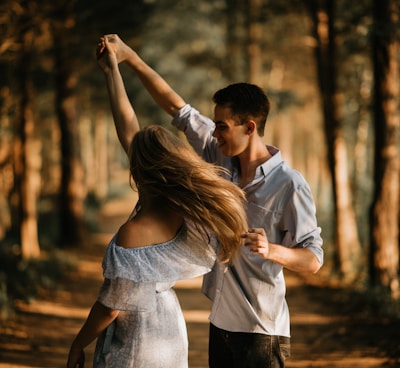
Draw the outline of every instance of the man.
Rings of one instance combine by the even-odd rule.
[[[255,85],[244,83],[233,84],[216,92],[213,98],[215,105],[213,121],[202,115],[179,96],[160,75],[144,62],[135,51],[129,47],[116,35],[107,35],[102,39],[113,44],[119,62],[125,62],[133,69],[153,98],[173,119],[173,125],[183,132],[194,149],[206,160],[229,169],[227,179],[233,181],[245,191],[248,199],[247,212],[250,231],[243,235],[245,245],[231,267],[220,263],[204,278],[203,291],[213,302],[210,319],[209,359],[210,367],[220,368],[249,367],[284,367],[286,358],[290,355],[290,318],[285,296],[286,287],[282,268],[298,272],[317,272],[323,264],[322,241],[315,214],[315,206],[308,184],[302,176],[283,162],[280,151],[276,148],[265,144],[263,140],[264,129],[269,110],[269,102],[263,91]],[[117,131],[129,142],[129,127],[122,120],[117,126]]]

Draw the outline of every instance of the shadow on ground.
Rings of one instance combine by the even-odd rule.
[[[362,303],[357,295],[356,303],[351,293],[338,289],[327,287],[315,279],[312,286],[305,283],[304,279],[290,272],[286,272],[287,284],[287,297],[291,312],[292,330],[292,356],[287,362],[287,368],[314,367],[366,368],[375,367],[400,367],[400,322],[398,318],[381,318]],[[7,320],[0,323],[0,368],[11,367],[29,367],[52,368],[65,367],[69,346],[87,316],[90,307],[95,299],[102,280],[101,263],[103,252],[112,234],[126,218],[126,199],[109,203],[103,208],[101,233],[96,233],[84,247],[66,252],[66,256],[76,259],[77,269],[68,274],[56,291],[44,292],[40,298],[30,303],[21,302],[17,303],[17,313]],[[207,368],[208,314],[210,303],[200,292],[201,278],[196,279],[178,282],[176,288],[187,323],[189,338],[189,367],[194,368]],[[87,366],[91,367],[94,343],[87,350]]]

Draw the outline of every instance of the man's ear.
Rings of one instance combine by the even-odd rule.
[[[249,134],[249,135],[255,132],[256,128],[256,123],[252,120],[250,120],[246,123],[247,127],[247,134]]]

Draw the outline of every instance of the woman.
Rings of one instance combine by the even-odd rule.
[[[105,73],[115,122],[118,124],[119,119],[131,119],[134,137],[128,149],[126,141],[120,141],[128,153],[130,164],[130,174],[138,190],[138,202],[132,215],[121,227],[111,241],[103,258],[104,283],[87,319],[71,346],[67,368],[84,367],[84,348],[98,337],[93,367],[179,368],[188,366],[188,347],[186,327],[181,308],[172,287],[177,280],[195,277],[210,271],[217,258],[219,262],[231,262],[241,244],[241,235],[247,231],[246,219],[243,206],[245,199],[243,192],[236,186],[221,177],[221,169],[205,162],[174,134],[159,126],[151,126],[139,131],[136,116],[127,98],[114,52],[107,42],[99,63]]]

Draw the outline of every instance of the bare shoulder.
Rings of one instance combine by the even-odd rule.
[[[141,237],[140,232],[140,226],[134,221],[127,221],[126,223],[121,226],[118,232],[117,237],[117,242],[118,246],[120,246],[124,248],[128,248],[139,247],[143,245],[138,242]]]
[[[162,222],[149,218],[142,218],[138,219],[133,219],[128,221],[120,227],[117,237],[117,245],[126,248],[135,248],[149,246],[163,243],[173,239],[179,229],[179,223],[171,220]]]

